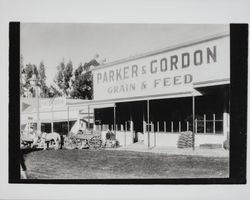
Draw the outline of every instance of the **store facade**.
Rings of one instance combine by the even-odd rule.
[[[29,132],[34,129],[37,130],[37,124],[40,123],[42,133],[43,131],[48,133],[52,132],[56,132],[62,135],[68,134],[68,132],[72,132],[77,133],[78,130],[82,128],[83,129],[88,126],[93,126],[93,109],[91,110],[87,108],[76,107],[70,107],[66,104],[75,103],[81,103],[86,101],[84,100],[71,99],[67,99],[64,97],[57,97],[53,98],[39,98],[39,105],[37,105],[37,99],[33,98],[21,98],[21,130],[24,131]],[[39,114],[36,113],[39,109]]]
[[[114,103],[114,107],[107,109],[94,109],[95,126],[100,125],[107,124],[110,129],[117,133],[125,135],[126,130],[132,130],[130,143],[137,142],[143,142],[150,147],[153,146],[176,146],[180,133],[186,131],[192,131],[194,146],[199,146],[203,144],[222,144],[229,136],[229,112],[230,64],[230,54],[229,33],[223,33],[202,38],[155,51],[109,63],[92,69],[94,90],[94,100],[87,104],[90,106],[100,104]]]

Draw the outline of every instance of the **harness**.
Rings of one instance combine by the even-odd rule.
[[[44,132],[41,137],[42,139],[46,140],[47,133],[45,132]]]

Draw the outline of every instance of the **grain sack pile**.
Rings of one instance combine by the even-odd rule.
[[[181,132],[178,139],[177,146],[179,148],[189,148],[193,146],[192,133],[191,131],[187,131],[185,132]]]

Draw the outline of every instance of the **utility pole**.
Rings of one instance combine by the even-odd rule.
[[[35,94],[36,102],[37,106],[36,106],[37,122],[37,132],[40,136],[41,131],[40,116],[39,106],[40,107],[39,93],[38,80],[35,74],[33,74],[31,79],[30,80],[31,85],[32,85],[35,90]]]
[[[51,103],[51,133],[55,132],[54,131],[54,103],[55,97],[53,97]]]

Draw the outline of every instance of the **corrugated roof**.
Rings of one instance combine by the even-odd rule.
[[[37,99],[35,98],[21,98],[21,113],[24,114],[32,113],[36,112],[37,106]],[[63,102],[59,102],[59,104],[55,103],[54,102],[53,109],[55,111],[67,111],[67,105],[69,105],[73,104],[73,105],[77,104],[81,106],[82,103],[85,103],[91,101],[91,100],[73,99],[65,99],[65,101]],[[50,112],[52,109],[53,99],[55,98],[40,98],[39,101],[39,108],[40,112]],[[75,109],[77,109],[76,107]]]

